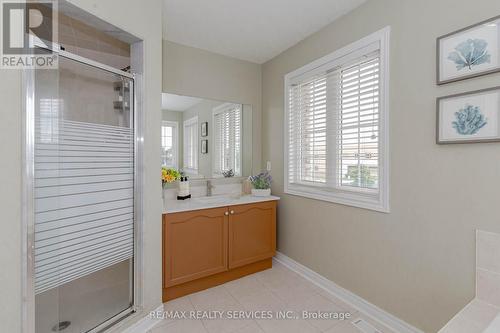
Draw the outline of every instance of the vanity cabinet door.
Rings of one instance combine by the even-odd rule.
[[[228,223],[227,208],[217,208],[196,211],[168,214],[164,215],[163,228],[164,274],[164,288],[169,287],[228,270],[227,260],[228,256]]]
[[[229,269],[241,266],[272,257],[276,254],[276,201],[269,201],[260,203],[235,206],[228,207],[230,212],[229,219]]]

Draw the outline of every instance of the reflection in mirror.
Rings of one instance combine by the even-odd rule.
[[[252,106],[246,104],[220,101],[162,93],[162,129],[161,133],[162,147],[162,165],[182,171],[192,179],[202,178],[245,177],[251,175],[252,171]]]

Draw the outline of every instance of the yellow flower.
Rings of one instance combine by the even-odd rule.
[[[163,167],[162,168],[162,176],[161,176],[163,184],[164,183],[170,183],[176,181],[180,176],[179,172],[177,170],[169,168]]]

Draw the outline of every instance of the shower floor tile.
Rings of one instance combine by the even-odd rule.
[[[54,333],[53,328],[60,322],[70,322],[70,325],[59,332],[63,333],[81,333],[89,330],[129,307],[130,297],[129,263],[126,261],[107,268],[95,273],[42,293],[35,297],[36,310],[35,315],[36,333]]]

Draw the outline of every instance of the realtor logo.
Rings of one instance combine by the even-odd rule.
[[[13,69],[26,68],[57,68],[58,63],[57,54],[52,52],[52,48],[55,43],[54,36],[56,36],[56,18],[55,1],[21,1],[1,0],[2,31],[1,36],[1,55],[0,68],[9,68]]]

